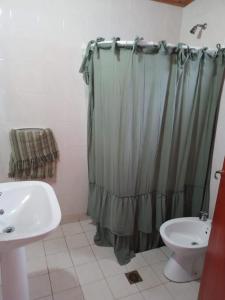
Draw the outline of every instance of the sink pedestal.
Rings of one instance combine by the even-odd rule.
[[[20,247],[1,254],[1,268],[2,286],[3,300],[29,300],[29,293],[27,273],[26,262],[25,247]]]

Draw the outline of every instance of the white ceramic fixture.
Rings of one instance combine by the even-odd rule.
[[[42,239],[46,236],[59,225],[61,218],[61,211],[54,191],[50,185],[46,183],[38,181],[22,181],[18,182],[0,183],[0,250],[1,266],[2,284],[3,300],[29,300],[29,295],[27,275],[25,252],[24,246],[28,244]]]
[[[176,282],[186,282],[194,280],[199,279],[201,276],[204,260],[205,253],[208,245],[208,241],[210,233],[211,227],[211,220],[203,221],[198,218],[192,217],[194,218],[182,218],[172,219],[162,224],[160,228],[160,233],[163,240],[166,246],[171,249],[173,253],[166,265],[164,271],[165,276],[169,279]]]

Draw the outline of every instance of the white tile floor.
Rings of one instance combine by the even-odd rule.
[[[129,300],[197,300],[197,296],[200,283],[196,282],[181,284],[170,282],[163,276],[163,268],[170,254],[169,250],[165,247],[144,252],[139,254],[126,266],[121,266],[118,264],[114,254],[112,248],[105,248],[94,245],[93,240],[95,228],[89,219],[81,222],[72,223],[63,225],[43,241],[32,244],[26,247],[27,253],[28,271],[30,290],[30,300],[116,300],[114,299]],[[130,285],[123,273],[137,269],[144,281],[137,284]]]

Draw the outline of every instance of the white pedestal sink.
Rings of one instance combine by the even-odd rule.
[[[28,244],[42,239],[52,231],[59,225],[61,218],[61,211],[54,191],[50,185],[46,183],[38,181],[22,181],[18,182],[0,183],[0,254],[1,264],[2,286],[3,300],[29,300],[29,292],[26,265],[25,250],[24,246]]]

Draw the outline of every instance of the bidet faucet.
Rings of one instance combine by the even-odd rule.
[[[2,209],[0,209],[0,215],[3,215],[4,214],[4,210]],[[2,196],[2,192],[0,192],[0,196]]]
[[[207,221],[208,217],[208,212],[204,211],[200,211],[199,219],[202,221]]]

